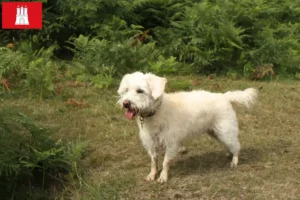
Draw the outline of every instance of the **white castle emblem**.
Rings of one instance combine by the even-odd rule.
[[[18,6],[16,10],[17,10],[16,17],[15,25],[29,25],[28,16],[28,9],[25,5],[25,7],[20,7]]]

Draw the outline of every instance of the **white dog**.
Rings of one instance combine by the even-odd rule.
[[[151,181],[155,179],[157,172],[157,164],[158,148],[162,145],[165,149],[165,154],[161,173],[158,182],[166,182],[168,179],[168,172],[170,163],[176,156],[179,151],[184,139],[204,133],[207,133],[216,138],[225,145],[233,157],[230,166],[235,167],[238,163],[238,156],[240,149],[240,144],[238,138],[238,124],[235,112],[231,104],[243,105],[248,108],[254,103],[258,95],[257,90],[252,87],[243,91],[231,91],[224,93],[213,93],[201,90],[188,92],[164,93],[164,91],[167,80],[150,73],[144,74],[140,72],[136,72],[131,74],[126,74],[121,81],[118,91],[120,98],[118,103],[126,109],[126,118],[133,119],[136,115],[141,140],[148,153],[151,158],[151,170],[146,180]]]

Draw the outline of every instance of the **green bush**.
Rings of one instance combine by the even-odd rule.
[[[300,33],[299,24],[300,19],[299,2],[291,1],[277,1],[269,2],[261,0],[252,1],[248,0],[238,1],[218,1],[204,0],[200,2],[173,0],[163,1],[147,0],[134,2],[132,6],[126,7],[127,11],[120,15],[116,14],[101,20],[103,24],[98,26],[88,35],[96,35],[90,41],[96,46],[92,48],[84,47],[85,51],[84,57],[91,57],[96,59],[87,59],[103,66],[112,66],[120,75],[136,69],[143,70],[156,70],[150,67],[148,62],[160,62],[157,55],[167,58],[176,57],[176,61],[185,66],[193,66],[193,73],[224,73],[229,71],[248,76],[249,70],[266,63],[274,64],[276,71],[283,73],[294,73],[298,71],[299,54],[300,46],[299,37]],[[133,48],[129,45],[134,37],[134,31],[139,34],[143,31],[150,30],[150,41]],[[184,67],[176,68],[177,72],[184,71]],[[135,29],[127,28],[133,25],[139,28]],[[161,69],[165,74],[168,69]],[[80,35],[77,40],[82,39]],[[96,34],[92,33],[97,30]]]
[[[51,136],[51,132],[47,129],[40,127],[24,114],[17,111],[12,108],[1,108],[0,113],[0,192],[1,198],[8,199],[19,199],[34,198],[35,196],[34,190],[47,191],[45,188],[47,181],[45,180],[57,180],[60,182],[64,182],[63,175],[73,174],[73,176],[77,176],[77,165],[87,144],[81,142],[75,143],[68,143],[64,144],[63,142],[54,140]]]
[[[45,0],[43,4],[43,27],[41,31],[27,30],[2,31],[0,35],[6,43],[10,42],[16,44],[13,50],[6,48],[0,48],[0,58],[4,61],[0,65],[0,75],[6,74],[13,76],[16,70],[25,74],[28,79],[24,85],[33,96],[47,96],[53,92],[56,71],[60,67],[53,63],[53,58],[66,59],[71,62],[72,78],[93,83],[96,87],[105,88],[112,84],[114,78],[135,70],[150,71],[161,74],[173,73],[232,74],[236,76],[249,76],[256,67],[268,63],[273,63],[276,74],[295,74],[300,72],[299,64],[300,58],[300,18],[299,1],[233,0],[203,0],[199,1],[189,0],[150,0],[124,1],[114,0],[110,1],[98,0],[86,1],[82,0],[52,1]],[[34,53],[42,49],[48,49],[52,56],[46,56],[42,53]],[[23,52],[24,46],[29,50]]]
[[[149,71],[151,71],[156,74],[170,74],[175,73],[179,71],[180,71],[181,64],[178,62],[177,62],[175,57],[171,56],[171,57],[167,59],[161,55],[158,57],[158,61],[155,61],[149,62],[150,68],[149,66]]]
[[[55,94],[55,84],[59,79],[58,75],[61,73],[59,69],[60,67],[59,63],[53,59],[53,53],[58,47],[57,45],[53,45],[46,48],[42,48],[38,50],[34,50],[31,42],[21,42],[16,50],[6,48],[2,48],[0,52],[0,58],[3,62],[0,63],[0,77],[4,77],[14,82],[14,87],[24,89],[29,93],[30,97],[38,97],[43,98]]]
[[[100,87],[106,87],[113,83],[113,78],[120,76],[125,73],[131,71],[140,70],[144,70],[148,67],[148,62],[154,60],[155,56],[158,56],[158,52],[155,48],[155,44],[151,43],[143,45],[138,43],[134,48],[131,45],[132,40],[128,40],[121,42],[114,42],[103,39],[91,38],[81,35],[77,38],[75,38],[73,42],[70,42],[74,45],[74,49],[71,50],[74,51],[74,57],[72,69],[73,69],[73,74],[78,80],[85,81],[91,81],[95,86]]]

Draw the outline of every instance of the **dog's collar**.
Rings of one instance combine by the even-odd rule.
[[[140,114],[139,119],[140,120],[142,127],[145,119],[146,118],[151,117],[156,114],[157,109],[158,110],[162,103],[162,98],[163,97],[159,98],[159,101],[154,110],[153,110],[145,115],[141,115]]]

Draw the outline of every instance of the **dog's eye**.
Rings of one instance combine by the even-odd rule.
[[[138,88],[137,93],[144,93],[144,90],[140,89],[139,90]]]
[[[127,89],[126,87],[125,92],[128,92],[128,88]]]

